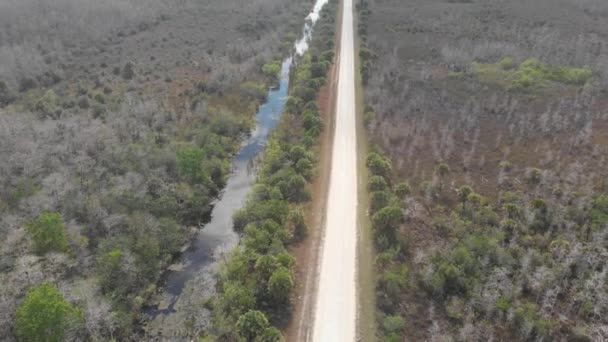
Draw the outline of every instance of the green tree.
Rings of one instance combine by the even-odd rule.
[[[122,71],[122,77],[127,80],[131,80],[134,77],[135,73],[135,65],[131,62],[130,61],[126,63]]]
[[[383,191],[387,189],[388,187],[386,180],[383,177],[379,176],[371,176],[369,179],[368,186],[368,190],[373,192],[374,191]]]
[[[275,81],[277,80],[279,75],[281,71],[281,65],[280,63],[275,61],[276,62],[271,62],[264,65],[263,64],[262,71],[265,76],[266,76],[272,80]]]
[[[403,199],[411,193],[411,189],[410,185],[406,182],[400,182],[395,188],[395,193],[399,199],[403,200]]]
[[[264,330],[262,334],[257,337],[255,341],[258,342],[280,342],[284,341],[283,337],[281,333],[278,329],[273,327],[269,327]]]
[[[458,191],[458,196],[461,202],[462,202],[463,210],[463,212],[466,208],[466,203],[468,199],[470,194],[474,192],[473,191],[471,187],[467,185],[463,185],[465,186],[460,187]]]
[[[64,297],[55,286],[47,282],[44,282],[29,291],[25,299],[17,311],[16,315],[15,328],[17,337],[22,341],[60,342],[65,340],[65,332],[76,329],[83,323],[83,317],[81,311],[66,301]]]
[[[308,229],[303,212],[299,209],[295,209],[290,212],[288,219],[289,228],[293,235],[297,239],[301,239],[307,235]]]
[[[387,191],[375,191],[370,194],[370,210],[372,215],[377,212],[381,209],[385,207],[389,204],[391,198],[391,194]]]
[[[202,163],[204,156],[203,150],[197,147],[187,147],[178,152],[177,156],[180,173],[186,178],[192,182],[198,182],[202,180],[203,176],[202,167]]]
[[[267,318],[263,312],[255,310],[249,310],[248,312],[240,316],[236,324],[237,328],[239,334],[248,341],[254,341],[258,335],[265,331],[268,327],[269,323]]]
[[[4,106],[10,104],[14,99],[14,97],[12,93],[4,81],[0,80],[0,106]]]
[[[380,210],[372,216],[372,221],[374,228],[380,230],[384,231],[388,231],[395,230],[404,220],[404,215],[402,209],[398,207],[390,206],[384,208]]]
[[[445,178],[449,175],[450,171],[449,165],[445,163],[441,163],[436,166],[435,171],[435,172],[439,178],[439,191],[441,192],[443,189]]]
[[[42,212],[37,219],[29,222],[26,226],[27,231],[32,237],[34,244],[35,253],[42,255],[50,251],[65,252],[68,248],[67,240],[65,236],[65,225],[61,214],[49,212]]]
[[[276,304],[284,304],[289,302],[291,291],[294,285],[294,283],[292,271],[284,267],[280,267],[274,271],[268,282],[268,291],[271,296],[276,302]]]
[[[366,163],[367,166],[373,175],[381,176],[386,178],[390,177],[392,167],[389,161],[384,157],[377,153],[373,152],[368,155]]]

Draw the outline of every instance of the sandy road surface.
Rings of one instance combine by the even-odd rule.
[[[336,113],[336,121],[332,155],[330,182],[328,197],[325,234],[322,244],[322,252],[319,271],[312,341],[317,342],[347,342],[355,340],[356,330],[356,314],[357,306],[356,295],[357,187],[357,170],[354,61],[353,22],[352,0],[344,0],[343,5]]]

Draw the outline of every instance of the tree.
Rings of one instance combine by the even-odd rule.
[[[29,222],[26,226],[27,231],[32,237],[34,244],[34,249],[36,253],[41,255],[50,251],[65,252],[68,248],[67,240],[64,233],[65,231],[65,226],[61,214],[49,212],[42,212],[36,220]]]
[[[450,169],[448,165],[448,164],[441,162],[443,163],[438,164],[435,169],[435,172],[439,178],[439,190],[440,192],[444,189],[443,188],[445,177],[450,173]]]
[[[264,65],[263,64],[262,71],[266,77],[270,78],[272,81],[276,81],[281,71],[281,66],[280,62],[276,61],[274,62],[268,63]]]
[[[379,176],[371,176],[369,179],[368,186],[368,190],[373,192],[374,191],[383,191],[387,189],[388,187],[386,180],[383,177]]]
[[[288,219],[288,223],[290,230],[295,238],[298,239],[304,238],[307,235],[308,229],[303,212],[299,209],[295,209],[290,212]]]
[[[375,191],[370,194],[370,210],[372,214],[376,213],[377,212],[381,209],[385,207],[389,204],[391,198],[391,194],[387,191]]]
[[[10,104],[14,99],[14,97],[12,93],[4,81],[0,80],[0,106],[4,106]]]
[[[277,328],[273,327],[270,327],[265,329],[263,333],[257,337],[255,341],[258,342],[279,342],[284,341],[283,337],[281,333]]]
[[[406,182],[400,182],[395,188],[395,193],[399,199],[403,200],[405,197],[411,193],[411,189],[410,185]]]
[[[83,317],[81,311],[67,302],[63,296],[55,286],[47,282],[44,282],[29,291],[25,299],[17,311],[15,325],[16,334],[20,341],[30,341],[60,342],[65,340],[65,335],[67,331],[78,328],[83,322]]]
[[[268,328],[269,324],[267,317],[261,311],[255,310],[249,310],[248,312],[240,316],[236,324],[239,334],[248,341],[254,341],[258,335],[265,331]]]
[[[135,67],[133,63],[129,61],[129,62],[126,63],[122,71],[122,77],[126,80],[131,80],[134,76],[135,75],[135,71],[134,69]]]
[[[273,273],[268,282],[268,286],[267,288],[270,295],[275,300],[275,304],[284,304],[289,302],[291,291],[294,285],[293,275],[291,271],[284,267],[278,267]]]
[[[368,155],[366,164],[370,171],[375,175],[381,176],[386,178],[390,177],[391,171],[391,165],[389,161],[378,153],[373,152]]]
[[[380,230],[384,231],[393,230],[404,221],[404,215],[402,209],[398,207],[390,206],[384,208],[380,210],[372,216],[372,221],[374,228]]]
[[[463,212],[466,208],[466,203],[468,199],[469,196],[473,191],[471,187],[467,185],[465,185],[458,189],[458,196],[461,202],[462,202],[463,210]]]
[[[177,156],[179,168],[181,174],[192,182],[196,182],[201,181],[202,177],[202,163],[204,156],[203,150],[197,147],[188,147],[183,149],[177,153]]]

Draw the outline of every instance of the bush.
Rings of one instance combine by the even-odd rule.
[[[34,249],[37,254],[41,255],[51,251],[64,252],[68,250],[67,240],[64,233],[65,229],[63,218],[60,213],[44,212],[36,219],[29,222],[26,226],[27,231],[31,236],[34,243]]]
[[[238,320],[236,325],[239,333],[246,341],[253,341],[268,328],[269,324],[267,317],[261,311],[253,310],[249,310],[248,312],[240,316]]]
[[[377,153],[373,152],[368,155],[366,165],[369,169],[373,175],[381,176],[385,178],[390,178],[392,168],[390,162],[384,157]]]
[[[270,78],[271,80],[276,81],[278,78],[281,71],[281,63],[278,61],[273,61],[275,62],[268,63],[264,65],[263,64],[262,71],[266,77]]]
[[[131,80],[135,75],[135,65],[131,62],[127,62],[123,68],[121,73],[122,77],[126,80]]]
[[[83,323],[83,317],[81,311],[67,302],[63,296],[55,286],[45,282],[35,287],[28,292],[25,299],[18,309],[16,314],[15,329],[17,337],[23,341],[35,341],[58,342],[64,341],[66,332],[77,330]]]
[[[402,316],[396,315],[388,315],[384,318],[382,326],[385,332],[389,334],[392,333],[401,333],[405,327],[405,321]]]
[[[58,98],[54,91],[50,89],[37,101],[35,105],[35,109],[45,116],[55,116],[57,110]]]
[[[5,82],[0,80],[0,106],[5,106],[11,103],[14,99],[14,97],[12,93],[8,87]]]
[[[268,286],[267,288],[268,292],[273,299],[273,305],[283,305],[289,302],[290,298],[291,291],[294,286],[294,281],[292,271],[284,267],[280,267],[274,271],[272,275],[268,281]]]

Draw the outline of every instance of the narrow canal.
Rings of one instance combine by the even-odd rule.
[[[243,206],[256,178],[257,172],[253,161],[264,149],[267,139],[280,120],[287,99],[291,66],[294,57],[290,56],[283,61],[279,86],[269,91],[266,103],[261,106],[256,114],[256,125],[232,161],[232,171],[225,188],[213,208],[210,221],[200,230],[190,248],[183,253],[178,263],[173,265],[164,277],[163,292],[158,295],[156,306],[148,309],[146,313],[149,317],[146,334],[149,339],[183,341],[193,333],[202,330],[208,324],[211,314],[203,305],[214,294],[216,269],[223,257],[238,245],[239,236],[233,229],[232,217],[234,212]],[[313,28],[323,7],[329,0],[317,0],[312,10],[305,19],[302,36],[294,45],[295,55],[301,55],[306,52],[313,32]]]

